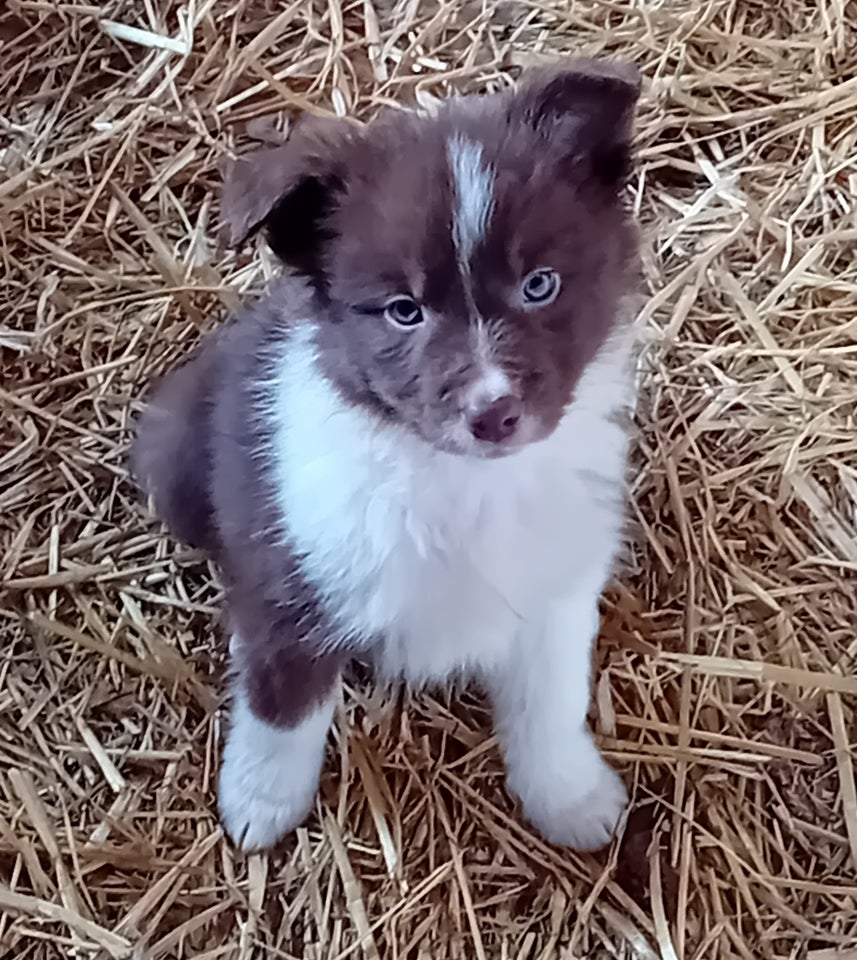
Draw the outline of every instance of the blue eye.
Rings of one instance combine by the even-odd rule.
[[[525,305],[532,306],[544,306],[554,302],[559,294],[561,286],[561,281],[558,273],[550,268],[540,268],[531,273],[524,279],[521,290],[523,300]]]
[[[404,296],[392,298],[386,305],[384,311],[385,317],[392,323],[398,326],[406,328],[415,327],[422,323],[424,319],[422,309],[412,298]]]

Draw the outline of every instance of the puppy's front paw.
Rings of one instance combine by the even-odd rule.
[[[561,756],[541,757],[535,751],[526,765],[516,764],[509,770],[508,784],[510,791],[521,799],[525,817],[549,843],[581,850],[596,850],[609,843],[628,800],[627,791],[618,774],[603,760],[591,739],[586,735],[571,742]]]
[[[309,777],[297,769],[294,778],[289,781],[282,770],[273,775],[267,764],[262,765],[250,757],[238,755],[226,748],[219,780],[219,810],[222,823],[235,844],[246,852],[270,847],[305,820],[311,810],[317,786],[317,773]]]
[[[246,851],[270,847],[305,820],[313,805],[323,758],[326,735],[332,710],[324,708],[311,715],[295,728],[283,729],[272,726],[253,716],[246,704],[239,700],[235,705],[233,721],[224,750],[219,780],[219,812],[224,827],[237,846]]]

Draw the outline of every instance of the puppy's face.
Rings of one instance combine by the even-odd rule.
[[[588,63],[537,77],[517,93],[450,101],[433,117],[396,112],[361,130],[344,123],[304,126],[285,146],[238,163],[223,206],[237,236],[264,224],[272,247],[286,263],[309,276],[321,300],[316,335],[321,368],[348,400],[406,427],[439,449],[472,456],[500,457],[551,434],[573,397],[575,385],[614,328],[620,301],[634,281],[637,236],[619,197],[628,162],[630,122],[638,91],[636,77]]]

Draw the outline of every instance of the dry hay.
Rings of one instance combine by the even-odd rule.
[[[0,668],[0,955],[5,957],[336,958],[744,958],[844,960],[857,958],[857,799],[854,782],[857,529],[857,216],[857,9],[846,0],[571,0],[563,3],[353,2],[310,0],[113,0],[100,6],[63,0],[7,0],[0,18],[0,115],[4,177],[0,184],[3,278],[0,493],[2,664]],[[218,831],[212,792],[222,720],[216,586],[201,559],[167,541],[139,506],[122,472],[127,427],[148,377],[170,364],[274,267],[268,254],[223,255],[216,245],[217,160],[232,144],[270,136],[285,108],[369,115],[381,104],[503,83],[528,58],[568,51],[617,53],[639,62],[647,77],[634,196],[647,231],[646,367],[633,495],[637,536],[620,583],[606,601],[595,717],[608,753],[635,787],[635,806],[620,848],[588,857],[549,848],[523,826],[502,790],[500,765],[481,700],[428,695],[388,702],[361,689],[348,691],[349,745],[335,732],[316,817],[273,856],[237,857]]]

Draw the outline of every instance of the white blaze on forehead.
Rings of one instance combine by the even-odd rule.
[[[495,175],[493,169],[484,162],[482,146],[460,135],[456,135],[448,142],[447,151],[454,187],[453,236],[458,258],[462,267],[467,270],[474,251],[484,239],[494,206]]]
[[[470,280],[470,262],[477,247],[484,242],[495,204],[495,171],[485,162],[482,145],[457,134],[449,142],[447,148],[454,190],[453,203],[453,237],[458,261],[473,314],[472,321],[473,348],[478,372],[467,392],[465,403],[470,410],[479,410],[511,392],[510,379],[495,357],[494,335],[490,327],[476,311]]]

